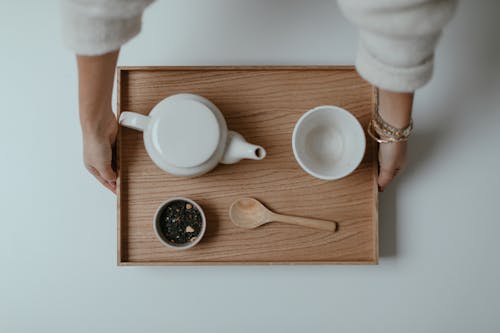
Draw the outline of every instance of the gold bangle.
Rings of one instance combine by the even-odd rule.
[[[407,137],[410,135],[413,128],[413,121],[411,118],[409,125],[404,128],[397,128],[386,122],[381,116],[377,107],[373,115],[372,121],[374,122],[374,126],[378,133],[387,136],[396,138],[400,138]]]
[[[380,143],[389,143],[402,142],[407,141],[410,134],[413,128],[413,121],[411,118],[409,125],[404,128],[397,128],[387,123],[381,116],[377,106],[377,108],[373,114],[372,118],[367,127],[367,131],[371,138]]]
[[[379,143],[392,143],[403,142],[408,141],[408,136],[404,137],[394,137],[388,136],[383,138],[374,128],[374,121],[372,120],[368,123],[367,132],[372,139]]]

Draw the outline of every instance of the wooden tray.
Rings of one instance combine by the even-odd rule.
[[[263,161],[245,160],[233,165],[220,165],[209,173],[197,178],[182,178],[170,176],[155,166],[144,149],[142,133],[121,126],[118,135],[118,265],[216,264],[323,263],[378,263],[378,223],[376,173],[376,146],[372,140],[367,140],[367,149],[362,164],[352,175],[337,181],[323,181],[306,174],[295,161],[291,145],[291,137],[295,123],[304,112],[318,105],[338,105],[352,112],[365,128],[376,103],[376,90],[359,77],[353,67],[272,67],[119,67],[118,72],[118,112],[128,110],[146,114],[162,99],[175,93],[193,93],[202,95],[214,102],[222,111],[230,128],[242,134],[248,141],[265,147],[268,155]],[[205,237],[195,248],[184,251],[170,251],[158,241],[153,231],[152,220],[156,210],[163,201],[174,196],[187,196],[199,202],[205,211],[208,223]],[[252,230],[242,229],[232,224],[228,215],[228,208],[233,200],[247,196],[259,199],[272,209],[280,213],[340,221],[338,231],[333,234],[301,227],[275,223]]]

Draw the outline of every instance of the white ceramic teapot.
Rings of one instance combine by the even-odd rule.
[[[230,164],[235,163],[244,158],[258,160],[262,160],[267,154],[263,147],[248,143],[240,134],[227,129],[226,121],[218,108],[211,102],[202,96],[191,94],[177,94],[165,98],[154,107],[148,116],[133,112],[122,112],[119,121],[121,125],[142,131],[146,150],[155,164],[164,171],[177,176],[198,176],[211,170],[219,163]]]

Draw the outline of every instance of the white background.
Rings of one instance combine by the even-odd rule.
[[[61,46],[57,1],[0,0],[0,157],[0,329],[1,333],[28,332],[419,332],[500,332],[500,167],[500,30],[499,1],[463,1],[438,47],[434,80],[418,92],[415,107],[415,133],[411,140],[410,165],[402,177],[380,196],[380,262],[379,266],[116,267],[116,198],[87,174],[81,160],[81,141],[77,115],[76,73],[73,55]],[[150,65],[353,64],[356,46],[356,31],[341,16],[333,0],[302,1],[296,0],[174,0],[157,3],[146,11],[143,33],[124,48],[119,63],[129,65]]]

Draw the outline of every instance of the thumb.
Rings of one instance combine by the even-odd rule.
[[[100,175],[107,181],[110,183],[114,183],[116,180],[116,174],[112,168],[110,164],[107,165],[102,167],[99,170]]]
[[[381,190],[383,191],[383,190],[394,178],[397,172],[394,170],[381,166],[380,168],[378,180],[378,184]]]

